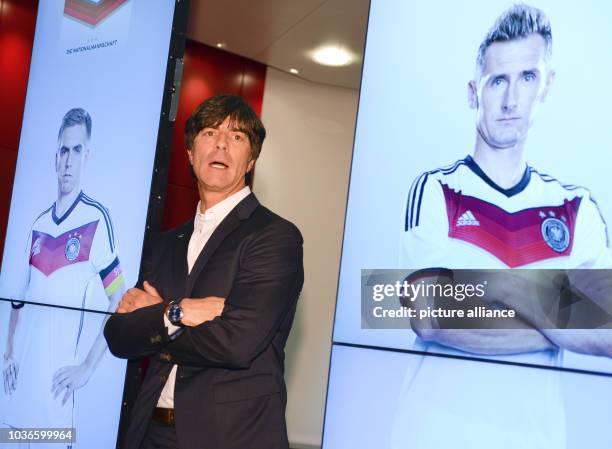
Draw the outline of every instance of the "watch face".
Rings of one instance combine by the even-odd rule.
[[[175,303],[174,303],[169,307],[168,312],[168,318],[171,323],[176,325],[180,323],[181,318],[182,320],[183,312],[179,304]]]

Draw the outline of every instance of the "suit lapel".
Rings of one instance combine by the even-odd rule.
[[[190,297],[194,284],[210,258],[226,237],[232,233],[240,224],[242,220],[247,220],[259,204],[255,196],[251,193],[240,202],[225,218],[217,227],[210,237],[196,260],[188,277],[185,294],[186,297]],[[184,258],[186,265],[186,251],[185,249]]]

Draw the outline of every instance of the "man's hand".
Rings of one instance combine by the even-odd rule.
[[[18,362],[14,361],[13,356],[7,356],[5,353],[4,360],[3,372],[4,390],[7,395],[12,394],[16,389],[17,385],[17,381],[19,370]]]
[[[52,386],[51,391],[55,400],[58,396],[63,392],[62,405],[64,405],[76,389],[83,387],[88,381],[93,373],[88,364],[85,362],[79,365],[63,367],[57,370],[54,375],[52,381]]]
[[[144,290],[133,288],[129,288],[122,298],[117,309],[117,313],[128,313],[144,307],[163,302],[163,300],[155,288],[146,281],[143,283]]]
[[[198,299],[184,298],[180,303],[184,315],[181,321],[185,326],[193,327],[213,319],[222,314],[225,302],[225,298],[212,296]]]

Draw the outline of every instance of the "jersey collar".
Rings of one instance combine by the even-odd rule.
[[[56,212],[56,203],[54,202],[52,209],[52,218],[56,225],[58,225],[62,223],[70,214],[74,209],[81,199],[83,194],[82,190],[79,193],[72,204],[69,208],[62,216],[63,217],[57,217]]]
[[[466,165],[478,176],[491,187],[507,197],[511,197],[520,193],[526,188],[529,183],[531,175],[531,170],[529,166],[526,166],[525,171],[519,182],[511,188],[505,189],[498,185],[490,178],[486,174],[480,167],[472,157],[468,155],[465,160]]]

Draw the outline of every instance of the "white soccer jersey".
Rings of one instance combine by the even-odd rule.
[[[30,236],[29,280],[25,296],[25,300],[79,308],[107,308],[103,303],[87,303],[92,300],[85,294],[90,283],[109,267],[117,257],[114,238],[114,231],[109,212],[99,203],[81,192],[69,210],[61,217],[56,217],[55,204],[40,215],[33,224]]]
[[[594,200],[587,189],[572,185],[567,185],[528,166],[519,184],[509,189],[504,189],[495,184],[480,168],[472,158],[468,156],[447,167],[423,173],[411,185],[406,204],[400,263],[403,268],[417,269],[434,267],[496,269],[504,268],[604,268],[612,266],[605,223]]]
[[[114,231],[108,210],[99,203],[81,192],[71,206],[61,217],[57,216],[54,205],[40,214],[33,224],[28,241],[29,261],[25,293],[22,300],[79,308],[92,308],[106,310],[108,306],[108,298],[123,282],[114,239]],[[9,425],[20,427],[73,427],[73,397],[64,405],[60,404],[64,393],[53,399],[51,391],[53,376],[59,368],[79,364],[89,348],[79,348],[79,341],[83,330],[84,312],[53,307],[47,307],[24,304],[19,313],[19,323],[15,339],[20,370],[15,392],[7,398],[15,404],[11,409]]]

